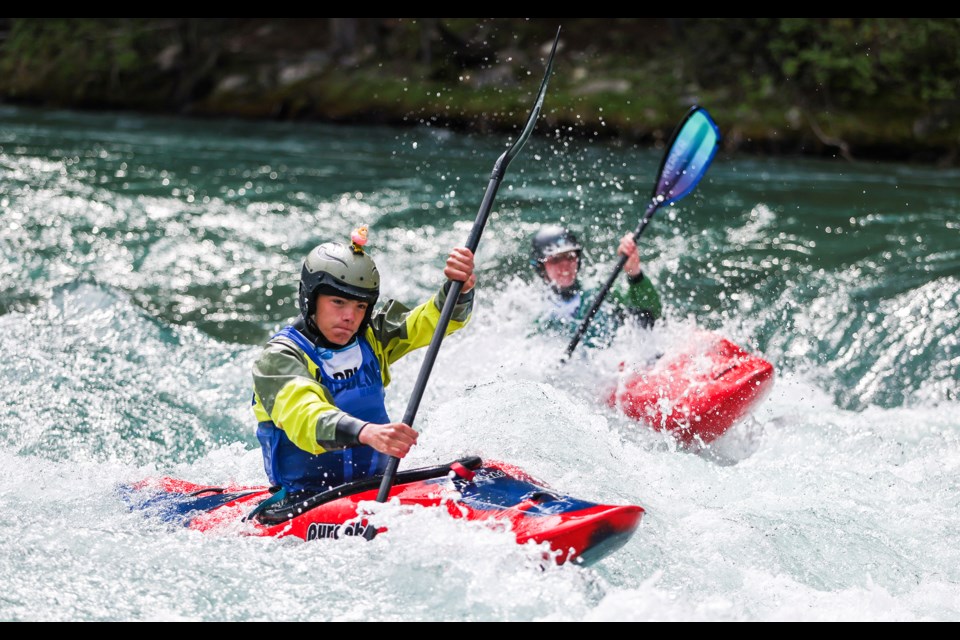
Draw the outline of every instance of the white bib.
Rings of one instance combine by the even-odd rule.
[[[321,365],[325,373],[335,380],[344,380],[349,379],[355,375],[362,364],[363,354],[358,341],[354,340],[350,345],[339,350],[327,350],[321,351]]]

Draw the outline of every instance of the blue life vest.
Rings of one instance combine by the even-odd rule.
[[[258,424],[257,436],[261,446],[266,474],[273,485],[285,488],[288,493],[302,491],[321,492],[348,482],[384,473],[389,458],[366,445],[354,445],[347,448],[314,455],[297,447],[274,422],[262,422]],[[322,361],[330,357],[331,351],[317,347],[293,327],[286,327],[277,334],[294,342],[317,367],[319,382],[332,394],[336,407],[361,421],[383,424],[390,422],[385,406],[385,392],[379,363],[369,343],[363,337],[357,338],[362,354],[362,364],[351,378],[335,380],[325,372]]]

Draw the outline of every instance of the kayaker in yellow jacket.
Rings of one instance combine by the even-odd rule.
[[[390,365],[408,353],[429,345],[437,326],[450,282],[446,282],[432,298],[412,309],[393,299],[374,311],[380,292],[380,275],[372,258],[364,251],[365,234],[354,234],[353,244],[325,243],[312,250],[303,262],[298,300],[301,312],[299,319],[270,339],[253,366],[253,410],[258,422],[257,436],[261,446],[265,470],[271,483],[291,493],[323,491],[347,482],[383,473],[389,457],[404,458],[417,441],[418,433],[408,425],[392,421],[385,408],[385,389],[390,382]],[[473,252],[463,247],[451,250],[443,273],[447,279],[464,283],[446,335],[464,327],[471,315],[476,281]]]
[[[550,309],[538,321],[538,328],[572,338],[598,295],[597,291],[583,290],[580,281],[583,247],[573,232],[559,225],[545,225],[531,239],[531,266],[550,288]],[[648,276],[643,272],[637,246],[631,233],[620,239],[617,251],[618,255],[627,257],[624,267],[626,286],[615,287],[594,318],[584,337],[584,343],[589,346],[600,347],[609,343],[617,330],[628,317],[642,327],[651,327],[662,315],[662,306],[659,294]]]

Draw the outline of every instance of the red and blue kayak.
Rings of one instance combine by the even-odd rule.
[[[619,384],[607,394],[607,402],[631,418],[674,436],[685,446],[710,444],[752,413],[770,393],[775,379],[774,367],[770,362],[745,350],[722,336],[709,332],[696,332],[683,347],[659,357],[652,363],[629,367],[622,362]]]
[[[485,462],[473,456],[449,464],[398,473],[387,501],[443,509],[453,518],[509,525],[519,543],[547,543],[555,563],[574,562],[588,566],[621,548],[635,533],[645,509],[638,506],[598,504],[555,492],[517,468],[501,462]],[[374,477],[344,485],[316,495],[284,501],[262,508],[274,494],[264,486],[206,486],[168,477],[158,477],[122,487],[122,494],[131,508],[195,530],[210,531],[244,522],[249,526],[239,528],[245,535],[301,538],[305,541],[360,536],[370,539],[388,530],[369,525],[362,512],[360,503],[376,501],[382,478]]]

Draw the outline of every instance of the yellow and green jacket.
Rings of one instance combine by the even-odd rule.
[[[313,342],[301,323],[286,328],[268,341],[253,366],[253,412],[258,424],[257,434],[263,449],[265,469],[273,484],[298,490],[310,487],[309,476],[326,466],[310,459],[330,452],[353,448],[370,449],[359,445],[359,431],[369,422],[389,422],[384,405],[384,390],[391,381],[390,365],[412,351],[429,345],[439,322],[441,310],[446,300],[448,283],[428,301],[412,309],[395,300],[389,301],[375,314],[357,337],[364,355],[364,363],[352,380],[361,386],[341,392],[346,386],[342,385],[333,391],[335,383],[322,371],[321,362],[324,350]],[[460,297],[446,331],[449,335],[467,325],[472,312],[474,290]],[[336,398],[349,397],[349,412]]]

